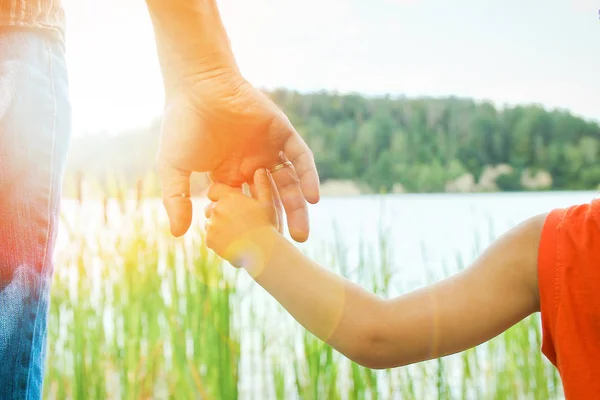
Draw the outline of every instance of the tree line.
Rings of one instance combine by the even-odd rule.
[[[498,190],[523,190],[523,172],[545,171],[551,178],[550,190],[583,190],[596,189],[600,183],[600,126],[595,122],[582,119],[565,110],[547,110],[537,105],[521,105],[501,108],[490,103],[455,97],[442,98],[368,97],[357,94],[340,94],[324,92],[304,94],[288,90],[278,90],[267,93],[284,111],[313,151],[321,180],[352,180],[376,192],[389,192],[399,185],[407,192],[442,192],[448,189],[448,183],[468,174],[477,182],[488,167],[507,164],[511,169],[495,180]],[[116,178],[122,187],[132,188],[142,179],[154,181],[151,196],[159,192],[153,177],[160,122],[156,121],[146,128],[111,136],[102,133],[78,136],[72,144],[68,173],[71,179],[78,174],[96,180],[101,186]]]

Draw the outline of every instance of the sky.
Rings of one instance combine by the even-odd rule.
[[[242,73],[255,86],[266,89],[281,87],[307,92],[321,90],[362,93],[366,95],[445,96],[451,95],[491,101],[499,106],[537,103],[549,109],[562,108],[590,120],[600,121],[600,0],[456,0],[452,2],[437,0],[219,0],[218,4]],[[67,16],[67,60],[70,72],[74,135],[102,131],[117,132],[146,125],[161,114],[164,98],[151,24],[144,0],[63,0]]]

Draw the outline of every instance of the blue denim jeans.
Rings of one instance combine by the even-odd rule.
[[[50,289],[53,270],[53,252],[57,231],[60,196],[70,136],[70,108],[64,46],[62,41],[41,31],[0,28],[0,399],[39,399],[42,395]]]

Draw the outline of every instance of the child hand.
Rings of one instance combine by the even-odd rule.
[[[206,245],[237,268],[242,267],[245,261],[254,257],[250,253],[256,250],[258,239],[267,232],[280,230],[278,214],[278,202],[274,195],[271,180],[265,169],[260,169],[254,174],[253,198],[246,196],[238,189],[219,183],[212,184],[208,191],[208,197],[212,202],[205,207],[206,225]]]

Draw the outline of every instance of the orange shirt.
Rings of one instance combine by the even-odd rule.
[[[565,393],[566,399],[600,399],[600,200],[596,200],[591,203],[553,211],[548,215],[542,233],[539,250],[538,267],[538,276],[543,335],[542,352],[557,368],[561,376]]]

